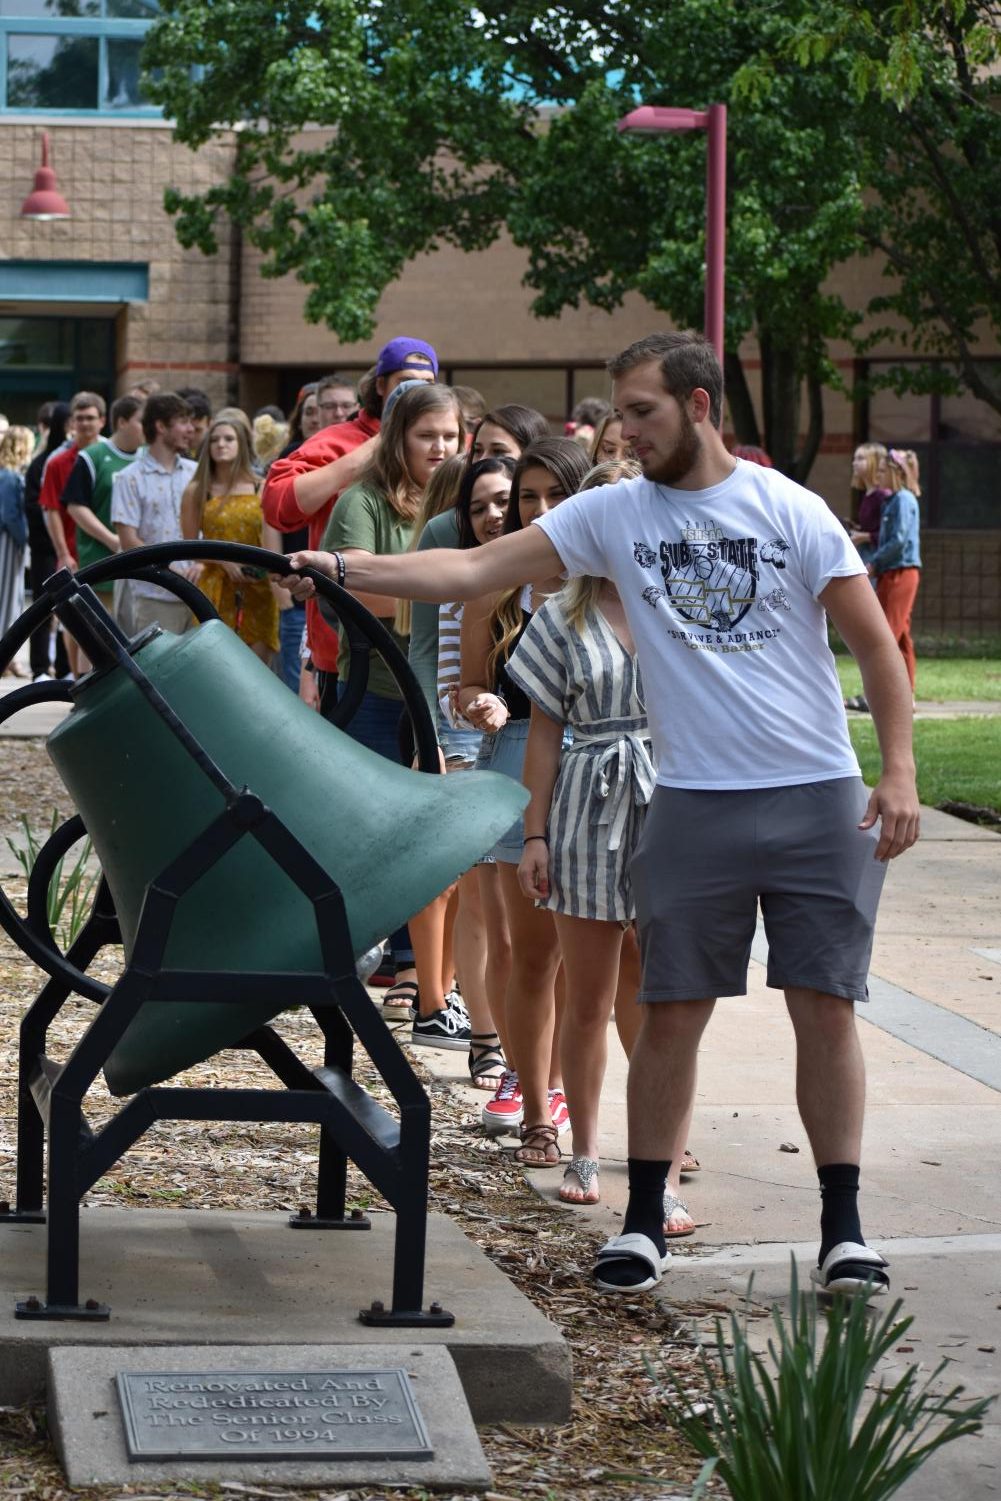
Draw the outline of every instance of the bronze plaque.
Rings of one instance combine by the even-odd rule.
[[[336,1459],[431,1459],[434,1452],[404,1369],[306,1372],[208,1372],[118,1373],[117,1381],[130,1460],[165,1459],[273,1460],[312,1457]]]

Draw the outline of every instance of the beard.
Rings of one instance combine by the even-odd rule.
[[[674,486],[691,472],[701,454],[701,442],[699,434],[687,411],[682,405],[680,412],[681,429],[673,448],[665,455],[653,458],[651,463],[643,463],[644,476],[656,483]]]

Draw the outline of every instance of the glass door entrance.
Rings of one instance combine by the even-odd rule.
[[[40,404],[52,400],[68,401],[77,390],[97,391],[110,404],[115,389],[115,327],[113,318],[87,318],[5,315],[0,315],[0,410],[10,422],[33,426]]]

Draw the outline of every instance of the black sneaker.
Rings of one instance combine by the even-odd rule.
[[[471,1031],[468,1017],[449,1000],[447,1005],[426,1017],[417,1016],[412,1022],[412,1044],[453,1050],[469,1050]]]

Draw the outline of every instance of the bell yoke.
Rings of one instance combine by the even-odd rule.
[[[0,892],[0,924],[50,977],[21,1024],[17,1197],[0,1222],[47,1219],[47,1295],[17,1305],[22,1318],[107,1318],[108,1309],[78,1298],[79,1200],[157,1119],[312,1121],[321,1126],[316,1212],[291,1217],[293,1226],[366,1228],[365,1216],[346,1213],[346,1167],[349,1156],[397,1212],[392,1307],[375,1301],[362,1320],[409,1325],[451,1323],[450,1313],[422,1309],[430,1124],[430,1102],[357,976],[356,959],[468,869],[520,813],[526,794],[510,779],[483,773],[461,778],[440,777],[430,714],[403,655],[377,620],[335,584],[317,576],[317,584],[362,647],[351,660],[363,691],[369,649],[381,652],[397,679],[412,717],[422,771],[415,772],[378,757],[306,707],[216,617],[204,595],[168,566],[176,560],[211,558],[288,573],[287,560],[252,546],[191,542],[140,549],[49,580],[43,593],[0,643],[0,665],[11,659],[39,620],[54,610],[95,666],[75,687],[39,683],[8,695],[0,707],[0,720],[32,702],[71,699],[71,712],[49,738],[48,750],[79,812],[42,848],[30,879],[27,921]],[[93,913],[66,955],[59,951],[47,922],[45,898],[55,863],[84,832],[90,834],[103,874]],[[152,626],[130,641],[103,608],[92,586],[139,572],[180,596],[203,624],[177,637]],[[158,1087],[226,1046],[254,1049],[286,1087],[282,1090]],[[86,1032],[61,1067],[46,1057],[47,1028],[74,992],[100,1005]],[[324,1065],[310,1069],[268,1023],[289,1006],[306,1006],[324,1038]],[[82,1110],[88,1090],[102,1068],[111,1094],[131,1097],[106,1126],[93,1133]],[[372,1098],[351,1076],[356,1035],[398,1104],[398,1118]],[[111,988],[86,972],[101,947],[122,943],[125,971]],[[43,1212],[43,1153],[48,1133],[48,1212]],[[389,839],[398,859],[381,858]],[[348,718],[357,690],[340,707]]]

